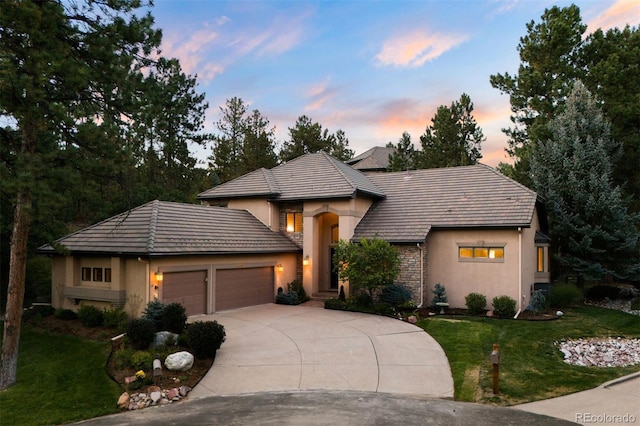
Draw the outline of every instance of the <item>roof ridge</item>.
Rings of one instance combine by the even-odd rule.
[[[352,188],[354,193],[359,189],[352,181],[338,166],[336,162],[339,161],[325,152],[323,151],[317,151],[322,154],[329,163],[347,182]],[[354,169],[353,170],[360,173],[360,172]],[[343,163],[342,163],[349,167],[351,167]],[[336,160],[334,161],[331,160]]]
[[[272,193],[275,193],[280,194],[281,192],[279,185],[272,171],[263,167],[261,169],[263,173],[263,176],[267,185]]]
[[[149,229],[149,233],[147,241],[147,250],[150,254],[154,250],[157,228],[158,216],[160,201],[156,199],[152,203],[152,209],[150,218]]]
[[[490,166],[483,163],[478,163],[474,166],[480,166],[490,170],[502,178],[507,180],[515,184],[525,190],[537,196],[539,195],[536,191],[505,175],[493,167]]]

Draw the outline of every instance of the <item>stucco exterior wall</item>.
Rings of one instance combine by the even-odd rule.
[[[429,306],[433,298],[432,290],[436,283],[444,284],[450,306],[458,308],[465,308],[465,296],[473,291],[487,296],[488,310],[492,308],[491,301],[495,296],[506,295],[517,301],[522,299],[522,289],[519,284],[520,252],[520,235],[517,229],[508,230],[432,230],[427,238],[427,245],[429,252],[427,263],[427,298]],[[504,261],[466,261],[458,258],[458,245],[493,246],[504,246]],[[533,245],[533,241],[523,239],[522,243]],[[533,263],[530,267],[535,268],[535,251]],[[531,262],[527,257],[524,262]],[[522,270],[530,270],[528,266]]]
[[[254,216],[273,231],[278,231],[279,223],[279,218],[280,212],[277,204],[272,203],[265,199],[256,198],[258,199],[233,199],[229,200],[227,207],[232,209],[245,210],[249,211]]]
[[[124,295],[122,306],[129,315],[136,317],[140,315],[148,302],[157,297],[162,300],[163,284],[156,281],[155,274],[158,270],[162,273],[196,270],[207,270],[207,299],[208,312],[214,312],[215,270],[283,265],[282,273],[274,267],[274,299],[279,287],[287,288],[287,284],[297,277],[297,253],[283,253],[278,254],[223,256],[195,256],[156,258],[148,259],[109,257],[53,257],[52,262],[52,304],[56,307],[77,310],[81,304],[91,304],[101,309],[119,305],[99,299],[113,296],[123,289]],[[82,267],[112,267],[112,283],[88,282],[80,280]],[[65,293],[80,297],[61,297]],[[157,283],[158,289],[154,289]]]

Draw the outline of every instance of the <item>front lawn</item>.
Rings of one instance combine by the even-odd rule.
[[[54,335],[35,330],[27,325],[23,325],[21,331],[17,377],[17,383],[8,389],[0,392],[0,423],[8,425],[46,425],[67,423],[105,415],[117,412],[116,402],[121,392],[120,387],[110,379],[104,366],[110,350],[109,344],[103,343],[68,335]]]
[[[445,351],[451,366],[454,382],[456,400],[511,405],[554,397],[596,387],[605,382],[640,370],[640,365],[623,368],[576,367],[563,362],[563,355],[553,343],[563,339],[575,339],[583,337],[617,337],[640,338],[640,317],[617,311],[597,307],[581,306],[566,310],[564,316],[557,320],[547,321],[502,320],[496,318],[439,315],[420,320],[418,324],[439,342]],[[492,366],[489,359],[493,343],[498,343],[501,349],[500,368],[500,395],[494,396],[492,390]]]

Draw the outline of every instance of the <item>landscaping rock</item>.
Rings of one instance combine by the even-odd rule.
[[[409,316],[407,319],[408,322],[412,324],[416,324],[417,323],[417,319],[416,316]]]
[[[153,403],[157,403],[162,397],[162,393],[160,392],[151,392],[150,396],[151,400]]]
[[[179,389],[179,393],[181,397],[185,397],[191,390],[192,389],[188,386],[181,386]]]
[[[130,396],[128,392],[123,392],[120,396],[117,402],[117,407],[121,409],[126,409],[129,405]]]
[[[640,339],[604,338],[569,340],[560,342],[556,342],[564,356],[564,362],[574,365],[580,366],[603,367],[625,367],[633,365],[640,364]]]
[[[167,344],[167,340],[169,340],[173,342],[174,347],[177,343],[179,335],[168,331],[161,331],[156,333],[155,332],[154,345],[157,346],[164,346]]]
[[[170,355],[165,359],[165,366],[168,370],[177,371],[186,371],[190,369],[193,365],[194,361],[194,356],[190,353],[185,351],[181,351]]]

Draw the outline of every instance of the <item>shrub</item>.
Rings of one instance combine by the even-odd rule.
[[[486,296],[478,293],[469,293],[465,298],[465,302],[469,315],[478,315],[483,313],[486,307],[487,302],[486,300]]]
[[[173,333],[178,334],[183,333],[187,319],[186,310],[184,306],[178,303],[172,303],[165,306],[162,312],[162,330],[169,331]]]
[[[365,308],[369,308],[373,306],[373,301],[371,296],[369,292],[361,291],[354,297],[352,299],[353,304],[357,307]]]
[[[122,308],[113,308],[111,309],[106,309],[103,311],[104,323],[105,326],[119,328],[124,327],[127,323],[128,319],[127,315]]]
[[[153,299],[155,300],[149,302],[143,312],[143,318],[151,320],[154,324],[155,331],[161,331],[163,323],[162,316],[166,305],[157,299]]]
[[[504,295],[502,296],[498,296],[493,298],[492,302],[494,310],[496,316],[502,318],[509,318],[514,316],[516,312],[516,301],[508,296]]]
[[[411,300],[412,294],[410,290],[404,286],[399,284],[392,284],[382,289],[381,297],[382,301],[394,307],[404,304]]]
[[[437,303],[447,303],[448,301],[445,286],[439,283],[436,283],[432,292],[434,296],[433,298],[432,305],[433,308],[438,308]]]
[[[151,369],[153,360],[152,355],[147,351],[136,351],[131,355],[131,359],[130,364],[135,370],[140,370],[147,371]]]
[[[546,298],[542,290],[534,290],[531,296],[531,302],[527,309],[531,310],[537,315],[539,315],[546,305]]]
[[[224,327],[216,321],[198,321],[187,326],[187,334],[188,344],[195,357],[201,359],[205,359],[214,358],[217,350],[225,340],[226,336]]]
[[[131,366],[131,361],[133,353],[133,349],[120,348],[122,349],[117,350],[114,355],[114,359],[115,365],[117,369],[124,369]]]
[[[297,298],[298,304],[306,302],[310,299],[305,290],[301,280],[297,279],[287,284],[288,292],[293,292],[297,293]]]
[[[55,308],[52,306],[48,304],[33,304],[29,309],[34,311],[37,314],[44,318],[45,317],[51,316],[55,314]]]
[[[613,299],[617,299],[620,294],[620,290],[618,287],[606,285],[597,285],[587,289],[586,294],[587,299],[596,300],[601,300],[605,298]]]
[[[345,310],[346,306],[346,302],[342,300],[338,299],[326,299],[324,303],[324,308],[326,309],[341,310]]]
[[[72,310],[68,309],[64,309],[58,308],[60,309],[56,309],[54,314],[55,318],[63,320],[74,320],[78,318],[77,313]]]
[[[102,311],[95,307],[91,305],[81,305],[77,313],[78,317],[82,324],[88,327],[97,327],[102,325],[104,320],[104,316]]]
[[[276,297],[276,304],[295,305],[299,304],[299,297],[297,293],[298,292],[292,291],[286,292],[288,293],[279,292]]]
[[[134,319],[129,322],[127,326],[127,336],[132,346],[138,350],[145,350],[150,346],[154,339],[155,335],[155,327],[152,320],[145,318],[141,318],[137,319]]]
[[[576,286],[572,284],[557,284],[553,286],[553,287],[550,295],[547,300],[550,307],[557,309],[567,308],[568,307],[581,298],[582,294],[580,290]]]

